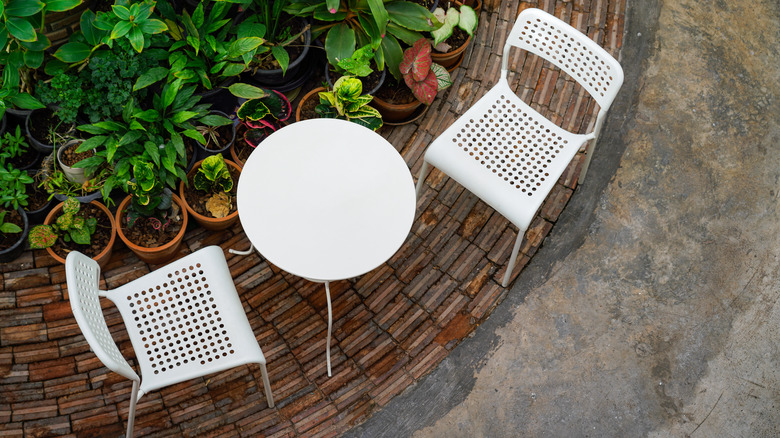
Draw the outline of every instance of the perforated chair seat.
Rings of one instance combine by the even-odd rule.
[[[511,90],[506,79],[502,77],[496,85],[430,145],[425,155],[425,160],[457,181],[503,215],[521,230],[527,229],[540,205],[582,145],[593,136],[570,133],[554,124],[524,102]]]
[[[66,273],[71,305],[76,319],[92,349],[104,365],[134,382],[128,425],[128,436],[132,436],[132,427],[136,400],[146,393],[167,386],[250,363],[260,364],[264,388],[269,407],[274,407],[266,366],[266,360],[250,326],[231,277],[229,268],[220,247],[212,246],[200,250],[181,259],[111,291],[98,291],[99,266],[91,259],[78,252],[71,252],[66,259]],[[111,337],[100,307],[98,296],[106,297],[116,305],[126,326],[143,378],[139,377],[122,356]]]
[[[520,13],[507,39],[502,57],[501,76],[496,85],[437,138],[431,144],[425,153],[417,184],[418,195],[431,163],[483,200],[520,229],[501,284],[507,286],[525,232],[545,199],[581,147],[587,144],[586,157],[581,170],[580,181],[584,179],[592,154],[592,150],[608,110],[623,82],[623,73],[619,63],[600,46],[566,23],[539,9],[529,8]],[[513,46],[541,57],[554,64],[570,76],[592,96],[600,108],[592,131],[586,134],[576,134],[559,127],[520,99],[510,87],[507,80],[509,51]]]

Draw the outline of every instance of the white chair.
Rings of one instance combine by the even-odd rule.
[[[435,140],[426,151],[417,184],[418,196],[430,163],[457,181],[488,204],[518,227],[519,231],[502,283],[506,287],[515,263],[524,234],[542,203],[582,145],[590,141],[580,178],[584,178],[596,140],[608,110],[623,82],[623,72],[618,62],[596,43],[566,23],[539,9],[526,9],[519,14],[505,45],[502,60],[501,77],[495,86]],[[571,133],[556,125],[523,102],[509,86],[507,79],[509,52],[513,46],[537,55],[554,64],[578,82],[598,102],[599,108],[594,130],[584,135]]]
[[[92,350],[103,364],[113,371],[133,381],[128,417],[127,437],[132,437],[136,403],[143,394],[180,382],[250,363],[259,363],[269,408],[274,406],[264,355],[254,335],[238,296],[225,258],[219,246],[209,246],[116,289],[108,291],[99,290],[100,268],[95,261],[78,252],[71,252],[66,259],[66,274],[69,297],[74,316]],[[110,333],[102,312],[99,297],[105,297],[112,301],[119,310],[126,327],[143,377],[143,382],[121,354]]]

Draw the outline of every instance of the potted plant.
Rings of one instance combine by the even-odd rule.
[[[25,187],[33,181],[25,172],[14,168],[10,165],[0,163],[0,262],[9,262],[17,258],[24,251],[24,243],[29,227],[28,219],[22,207],[27,205],[27,197]]]
[[[251,3],[252,12],[237,28],[238,37],[252,37],[262,39],[263,43],[244,56],[251,56],[247,72],[252,82],[262,87],[275,89],[284,92],[297,88],[306,81],[314,69],[310,64],[312,50],[310,50],[312,39],[310,25],[302,18],[289,15],[284,11],[291,2],[287,0],[277,0],[273,1],[256,1]]]
[[[382,70],[387,66],[394,75],[402,59],[402,49],[399,40],[410,45],[423,36],[421,32],[429,32],[438,28],[441,24],[426,8],[418,4],[403,0],[388,2],[352,0],[300,0],[288,6],[287,10],[291,13],[302,16],[311,16],[319,22],[312,27],[313,39],[325,34],[324,45],[328,62],[335,66],[339,60],[350,58],[357,48],[368,44],[374,52],[374,60],[378,70]]]
[[[203,159],[212,155],[226,153],[233,144],[236,136],[236,128],[233,122],[226,113],[216,110],[212,110],[200,120],[204,124],[198,124],[196,127],[197,131],[204,137],[206,143],[195,142],[198,159]]]
[[[119,205],[116,212],[117,233],[122,241],[144,262],[152,264],[162,264],[172,259],[177,253],[183,240],[188,220],[188,215],[181,199],[165,186],[160,175],[161,171],[150,161],[137,157],[133,160],[131,180],[124,181],[122,185],[128,195]]]
[[[349,76],[343,76],[336,81],[332,91],[319,92],[319,105],[314,109],[322,118],[336,118],[350,121],[375,131],[382,126],[382,118],[380,113],[374,108],[369,105],[374,97],[362,95],[362,84],[359,79]]]
[[[220,154],[210,156],[196,163],[187,176],[187,181],[180,181],[179,194],[188,212],[202,227],[214,231],[229,228],[238,220],[238,213],[236,205],[236,182],[240,174],[241,167],[232,161],[226,161]]]
[[[62,202],[69,197],[74,197],[84,204],[100,198],[103,194],[101,190],[112,173],[112,169],[105,167],[98,169],[95,173],[90,173],[88,178],[81,183],[70,180],[56,163],[55,155],[53,154],[45,157],[41,164],[41,168],[36,174],[35,178],[39,187],[45,190],[48,194],[48,199],[55,199]],[[106,205],[111,205],[110,191],[107,191],[103,197],[103,200]]]
[[[8,132],[4,133],[0,142],[0,162],[11,164],[15,169],[24,170],[30,169],[39,165],[41,157],[39,152],[31,148],[27,142],[26,137],[21,134],[21,127],[17,125],[14,133]]]
[[[421,105],[430,105],[439,91],[448,88],[452,82],[449,74],[444,67],[432,62],[430,42],[423,37],[411,47],[405,50],[403,58],[399,68],[406,88],[399,83],[394,90],[383,87],[374,98],[373,104],[382,115],[384,120],[395,123],[407,120]],[[412,94],[400,103],[391,101],[387,96],[394,97],[398,93]]]
[[[326,79],[330,87],[333,87],[336,81],[342,76],[347,75],[359,77],[362,83],[363,94],[373,95],[384,82],[387,70],[375,70],[370,66],[374,56],[374,52],[370,45],[366,45],[357,50],[348,58],[338,60],[337,65],[332,65],[326,62],[325,75]]]
[[[459,65],[463,58],[464,52],[470,41],[477,27],[478,21],[477,15],[471,7],[464,5],[449,6],[446,11],[440,7],[432,12],[443,25],[439,28],[431,32],[434,50],[431,55],[434,62],[441,65],[451,72]]]
[[[69,252],[76,250],[92,258],[102,267],[108,262],[111,256],[116,234],[116,227],[112,214],[104,205],[97,201],[92,201],[87,204],[82,204],[75,198],[70,197],[53,208],[47,216],[44,224],[35,226],[31,228],[28,238],[31,249],[45,249],[51,257],[63,264]]]
[[[237,127],[237,139],[231,149],[231,156],[236,163],[242,165],[254,149],[269,135],[278,129],[291,116],[291,105],[288,99],[281,93],[275,90],[264,89],[247,84],[240,83],[232,85],[229,89],[233,94],[242,99],[247,99],[239,108],[237,112],[239,123]]]

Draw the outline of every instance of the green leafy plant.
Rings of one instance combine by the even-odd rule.
[[[229,170],[221,154],[217,154],[208,157],[202,162],[200,167],[193,178],[193,185],[197,190],[211,194],[206,201],[205,208],[216,218],[221,218],[227,216],[230,212],[232,205],[231,198],[228,194],[233,188],[234,183]]]
[[[33,184],[33,179],[24,171],[15,168],[9,164],[0,163],[0,206],[7,208],[11,208],[16,209],[20,206],[28,206],[28,196],[26,193],[26,184]]]
[[[285,9],[291,14],[312,17],[320,23],[312,27],[313,38],[326,32],[325,48],[329,64],[336,66],[340,60],[349,59],[358,47],[369,45],[374,52],[375,64],[380,71],[387,65],[391,73],[396,77],[400,77],[399,68],[402,56],[400,41],[410,45],[424,36],[421,32],[430,32],[442,25],[427,9],[420,5],[409,1],[357,0],[296,0]]]
[[[67,64],[54,60],[47,63],[47,72],[53,75],[52,80],[39,82],[35,94],[44,104],[54,106],[57,117],[65,123],[74,123],[78,115],[83,114],[92,123],[105,119],[112,119],[120,116],[125,106],[134,96],[139,100],[144,100],[148,91],[144,88],[134,91],[134,86],[143,75],[160,65],[160,61],[167,58],[167,52],[159,48],[150,49],[139,53],[133,49],[129,41],[122,39],[116,41],[110,50],[102,49],[94,52],[85,66],[78,68],[68,68]]]
[[[470,6],[462,5],[459,10],[453,6],[446,10],[440,7],[435,9],[433,13],[439,21],[443,23],[441,27],[431,32],[431,34],[434,38],[433,45],[435,50],[442,52],[448,52],[452,48],[444,42],[451,37],[456,26],[460,28],[470,36],[472,36],[477,27],[478,21],[476,12]]]
[[[291,106],[289,100],[282,94],[273,90],[269,90],[242,83],[229,86],[231,93],[240,98],[249,99],[237,110],[237,115],[244,129],[244,141],[251,147],[256,147],[269,135],[280,127],[280,123],[285,121],[291,116]]]
[[[89,59],[92,54],[105,46],[112,48],[117,40],[126,39],[137,53],[150,46],[152,37],[162,33],[167,30],[167,26],[159,19],[153,15],[156,4],[155,0],[116,0],[110,11],[95,13],[89,10],[83,12],[80,21],[80,34],[75,38],[62,46],[54,53],[54,57],[62,62],[74,64],[81,63]]]
[[[48,13],[68,11],[81,4],[83,0],[3,0],[0,11],[0,63],[3,67],[2,78],[2,87],[0,87],[0,118],[4,113],[7,107],[15,106],[24,109],[34,109],[44,107],[41,103],[31,95],[33,84],[32,72],[43,64],[45,50],[50,47],[51,41],[39,30],[44,28]]]
[[[405,82],[417,99],[427,105],[432,103],[438,92],[449,87],[452,82],[449,74],[445,68],[438,64],[432,62],[431,55],[431,46],[428,40],[421,38],[411,47],[405,50],[403,59],[400,65],[400,71],[402,74]]]
[[[0,165],[4,164],[9,160],[19,157],[29,150],[29,145],[26,140],[26,136],[21,133],[21,127],[17,125],[14,133],[8,132],[4,133],[2,141],[0,144]]]
[[[33,179],[37,182],[38,187],[43,188],[49,195],[49,199],[54,198],[55,194],[71,197],[85,196],[102,189],[106,181],[113,171],[109,168],[102,168],[92,174],[81,184],[69,180],[56,164],[53,154],[45,157],[39,170]],[[103,199],[104,204],[109,207],[113,204],[113,200],[105,193]]]
[[[31,249],[43,249],[53,246],[59,238],[68,243],[72,242],[77,244],[86,245],[91,244],[91,238],[96,229],[97,223],[97,219],[93,217],[85,218],[78,215],[81,204],[77,199],[70,197],[64,201],[62,209],[62,214],[56,218],[55,223],[49,224],[37,225],[31,228],[28,238]]]
[[[0,211],[0,233],[7,234],[16,234],[22,232],[22,228],[15,224],[9,222],[5,222],[5,216],[9,211]]]
[[[145,217],[150,219],[158,231],[162,232],[170,225],[171,221],[178,213],[178,206],[172,202],[172,191],[160,180],[159,175],[155,170],[155,165],[151,162],[137,157],[133,159],[132,174],[133,179],[126,182],[127,192],[132,198],[126,212],[126,218],[128,227],[132,228],[140,217]]]
[[[383,124],[381,114],[368,104],[374,99],[371,95],[362,96],[362,82],[358,79],[351,76],[342,76],[335,83],[332,91],[323,92],[319,93],[320,104],[314,110],[324,118],[336,118],[350,121],[373,130],[380,128]]]
[[[253,37],[262,39],[262,43],[257,47],[243,55],[245,62],[250,62],[257,67],[266,57],[271,56],[276,62],[285,75],[290,62],[290,58],[286,48],[293,46],[310,27],[305,24],[301,30],[292,31],[290,17],[285,17],[284,10],[290,2],[286,0],[276,0],[274,1],[254,1],[251,6],[254,12],[238,26],[238,38]]]
[[[185,10],[181,15],[176,14],[168,3],[160,3],[160,11],[168,28],[168,34],[174,41],[169,50],[168,70],[156,70],[149,73],[158,75],[160,79],[167,76],[167,82],[197,83],[205,89],[210,89],[227,78],[237,76],[245,70],[249,61],[242,56],[252,52],[263,43],[263,39],[255,36],[237,36],[232,32],[231,19],[228,15],[230,3],[225,1],[201,1],[191,15]],[[210,5],[210,9],[205,8],[206,3]]]
[[[374,52],[370,45],[366,45],[354,51],[349,58],[339,60],[336,66],[336,70],[340,72],[344,72],[349,75],[361,77],[366,77],[372,73],[371,62],[374,57]]]

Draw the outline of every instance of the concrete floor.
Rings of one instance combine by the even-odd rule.
[[[587,182],[579,188],[539,253],[522,273],[508,297],[482,326],[447,357],[431,375],[402,394],[347,436],[482,437],[548,436],[557,437],[717,437],[780,437],[780,301],[780,211],[780,52],[780,3],[776,0],[737,1],[631,0],[628,6],[622,60],[627,79],[601,138]]]

